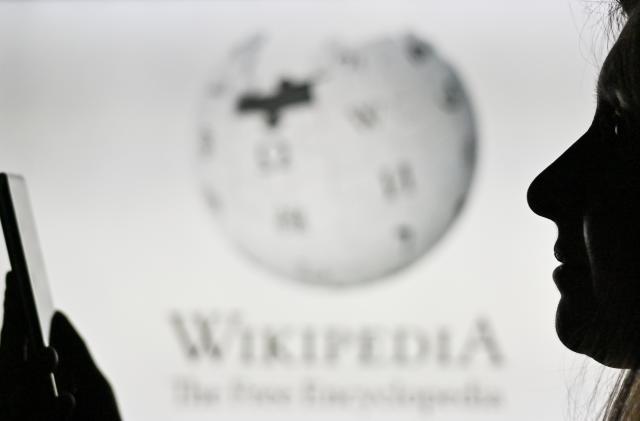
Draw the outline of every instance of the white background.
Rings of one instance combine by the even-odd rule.
[[[594,106],[594,84],[603,30],[600,14],[585,13],[586,3],[551,0],[431,1],[244,1],[226,2],[12,2],[0,4],[0,169],[27,176],[55,302],[71,317],[114,386],[126,420],[340,419],[535,420],[582,419],[593,388],[582,384],[586,360],[563,348],[554,333],[554,313],[558,295],[552,282],[554,225],[533,215],[526,206],[526,189],[533,177],[587,128]],[[469,200],[459,220],[430,256],[394,278],[371,287],[338,293],[284,281],[248,264],[226,244],[200,196],[195,173],[198,110],[211,70],[232,44],[258,29],[290,32],[294,40],[304,33],[360,39],[411,30],[430,40],[460,71],[477,111],[480,138],[479,161]],[[368,324],[385,322],[445,326],[462,333],[478,315],[491,319],[506,359],[505,367],[487,377],[505,391],[506,403],[497,413],[440,413],[427,416],[409,411],[346,414],[241,410],[182,413],[176,410],[171,401],[171,377],[186,365],[167,319],[173,309],[241,309],[254,321]],[[445,383],[460,373],[428,371],[401,374],[419,381],[421,376]],[[335,375],[347,379],[370,374],[348,370]],[[217,379],[225,371],[202,365]]]

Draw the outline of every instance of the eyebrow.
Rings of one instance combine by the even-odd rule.
[[[596,100],[599,104],[603,102],[611,106],[616,107],[619,105],[619,101],[620,97],[614,92],[619,92],[619,90],[609,85],[602,83],[599,81],[596,88]]]
[[[621,90],[616,88],[615,90],[614,88],[614,93],[616,97],[619,106],[623,109],[628,109],[629,107],[629,103],[625,98],[625,97],[621,91]]]

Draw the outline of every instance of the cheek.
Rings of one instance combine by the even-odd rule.
[[[616,306],[631,301],[640,304],[640,201],[638,197],[640,190],[640,183],[618,180],[616,183],[607,183],[597,196],[590,200],[590,205],[584,219],[584,237],[592,272],[593,291],[598,302],[602,305],[612,304]]]

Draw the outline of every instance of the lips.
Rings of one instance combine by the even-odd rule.
[[[591,272],[585,242],[581,232],[577,229],[559,229],[559,235],[554,247],[554,252],[555,258],[562,264],[553,271],[553,278],[561,294],[565,294],[570,293],[574,295],[581,293],[588,293],[591,289]]]
[[[553,279],[561,294],[575,293],[580,292],[585,292],[589,291],[585,287],[590,284],[590,271],[586,266],[567,263],[563,263],[553,271]]]
[[[561,263],[564,263],[566,260],[566,258],[559,246],[557,242],[556,245],[554,247],[554,255],[556,259],[557,260]]]

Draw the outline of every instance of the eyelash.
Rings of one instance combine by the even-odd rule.
[[[620,136],[623,124],[623,115],[617,107],[609,105],[603,110],[601,128],[603,135],[608,136],[612,133],[617,137]]]
[[[613,131],[616,136],[619,136],[622,117],[621,113],[617,110],[614,110],[612,115]]]
[[[600,86],[596,86],[596,92],[595,90],[596,100],[602,104],[604,120],[603,134],[608,135],[612,132],[616,137],[620,137],[624,122],[624,117],[622,111],[622,105],[620,96],[618,90],[614,89],[615,94],[615,99],[610,101],[604,99]]]

